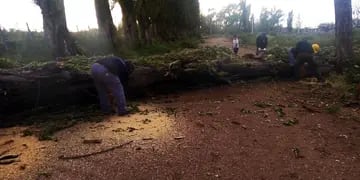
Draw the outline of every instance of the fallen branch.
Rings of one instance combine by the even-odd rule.
[[[0,165],[6,165],[11,164],[15,162],[18,162],[18,160],[14,159],[10,159],[8,160],[4,160],[0,161]]]
[[[59,159],[64,160],[78,159],[87,157],[100,154],[115,150],[116,149],[124,147],[124,146],[132,143],[134,141],[131,141],[124,143],[117,146],[112,147],[108,149],[102,150],[100,151],[87,154],[79,155],[70,156],[66,156],[62,155],[58,157]]]
[[[11,159],[15,159],[19,157],[19,154],[14,154],[16,155],[7,155],[0,157],[0,161]]]
[[[302,107],[308,111],[312,113],[321,113],[321,111],[319,110],[314,109],[303,104]]]
[[[5,143],[0,144],[0,146],[4,146],[9,144],[14,143],[14,140],[9,140],[7,141],[3,142]]]
[[[100,139],[93,139],[89,140],[84,140],[83,143],[86,144],[101,144],[102,142],[102,140]]]
[[[359,102],[355,101],[351,101],[353,102],[348,102],[343,105],[346,107],[356,107],[360,106],[360,100]]]

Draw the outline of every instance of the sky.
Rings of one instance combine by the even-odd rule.
[[[303,26],[310,27],[317,27],[318,24],[326,22],[335,22],[334,9],[334,0],[248,0],[246,1],[252,5],[252,11],[256,19],[259,17],[262,7],[271,8],[275,7],[283,10],[286,14],[293,9],[295,13],[295,18],[300,14]],[[40,9],[33,2],[33,0],[0,0],[0,27],[8,29],[12,28],[26,30],[26,24],[27,22],[32,30],[41,31],[42,29],[42,17]],[[71,31],[86,30],[89,28],[97,28],[97,24],[95,10],[93,0],[65,0],[65,6],[68,26]],[[199,0],[202,14],[206,14],[209,8],[215,8],[216,10],[220,10],[225,6],[231,3],[236,3],[240,0]],[[121,23],[121,11],[118,5],[113,9],[112,13],[115,25]],[[352,0],[353,5],[360,5],[360,0]]]

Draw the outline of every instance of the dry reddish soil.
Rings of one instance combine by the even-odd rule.
[[[331,115],[326,109],[338,98],[331,88],[314,83],[288,82],[265,82],[239,83],[231,86],[217,87],[180,93],[149,99],[141,103],[141,112],[127,117],[110,117],[99,123],[83,123],[59,132],[55,136],[58,142],[52,141],[39,142],[35,137],[21,137],[21,128],[2,129],[0,133],[0,144],[11,139],[15,142],[0,146],[0,152],[11,147],[11,153],[21,153],[19,161],[10,165],[0,165],[0,179],[158,179],[354,179],[358,179],[360,175],[360,107],[341,107],[340,112]],[[129,141],[133,142],[120,148],[93,156],[70,160],[59,159],[59,156],[67,156],[80,155],[110,148]],[[99,144],[84,144],[83,140],[99,139],[103,141]]]
[[[230,49],[232,49],[232,39],[224,37],[212,37],[210,38],[206,38],[204,44],[203,42],[202,46],[222,46],[227,47]],[[243,44],[240,44],[239,53],[238,51],[238,56],[243,56],[243,55],[251,53],[251,54],[255,54],[256,50],[256,48],[255,46],[251,46]]]

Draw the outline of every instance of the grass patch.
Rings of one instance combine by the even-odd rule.
[[[346,75],[342,75],[332,74],[328,77],[327,81],[336,92],[340,98],[340,100],[344,101],[344,102],[349,100],[353,98],[357,92],[356,91],[356,83],[353,83],[348,80],[348,76]]]
[[[273,110],[277,113],[278,117],[284,117],[286,114],[281,107],[278,107]]]
[[[17,61],[7,58],[1,58],[0,56],[0,69],[9,69],[14,68],[19,66],[19,63]]]
[[[29,130],[31,129],[27,129],[22,132],[22,134],[23,132],[22,137],[32,136],[34,134],[33,131]]]
[[[298,41],[299,41],[305,38],[310,42],[313,43],[317,42],[318,43],[323,47],[328,46],[334,46],[335,44],[335,34],[333,33],[309,33],[305,34],[289,33],[281,33],[277,34],[269,34],[267,35],[268,39],[268,48],[282,47],[283,48],[294,47]],[[241,40],[241,44],[252,45],[256,45],[256,39],[259,34],[257,33],[252,34],[250,33],[241,33],[240,32],[239,37]],[[360,31],[359,33],[355,33],[355,34],[360,36]],[[233,36],[229,37],[230,38]]]
[[[331,105],[326,108],[326,112],[328,112],[330,114],[336,114],[340,112],[341,110],[342,105],[340,104],[334,104],[332,105]]]
[[[295,119],[290,119],[292,120],[289,120],[283,123],[283,125],[288,126],[293,126],[299,123],[299,121]]]

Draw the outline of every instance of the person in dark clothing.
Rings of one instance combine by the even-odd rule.
[[[323,81],[318,69],[318,66],[314,60],[313,56],[314,52],[312,46],[308,41],[304,39],[305,40],[299,41],[296,45],[295,52],[296,52],[295,56],[296,60],[294,67],[294,71],[295,77],[298,81],[300,78],[300,71],[302,66],[306,63],[308,64],[308,67],[310,71],[319,81]]]
[[[296,54],[296,49],[294,48],[292,48],[288,50],[289,65],[292,67],[295,65],[296,60],[295,56],[296,58],[297,52]]]
[[[117,107],[117,115],[123,115],[127,114],[126,105],[126,101],[124,89],[124,86],[127,86],[129,76],[135,68],[130,61],[126,61],[118,57],[108,57],[97,60],[92,66],[91,69],[91,75],[94,80],[96,88],[98,92],[100,103],[101,109],[105,114],[110,114],[112,110],[110,102],[108,95],[109,90],[115,100]]]
[[[262,49],[263,51],[266,50],[268,43],[268,39],[266,35],[266,33],[260,33],[262,34],[258,36],[256,40],[256,45],[257,47],[256,54],[257,56]]]

